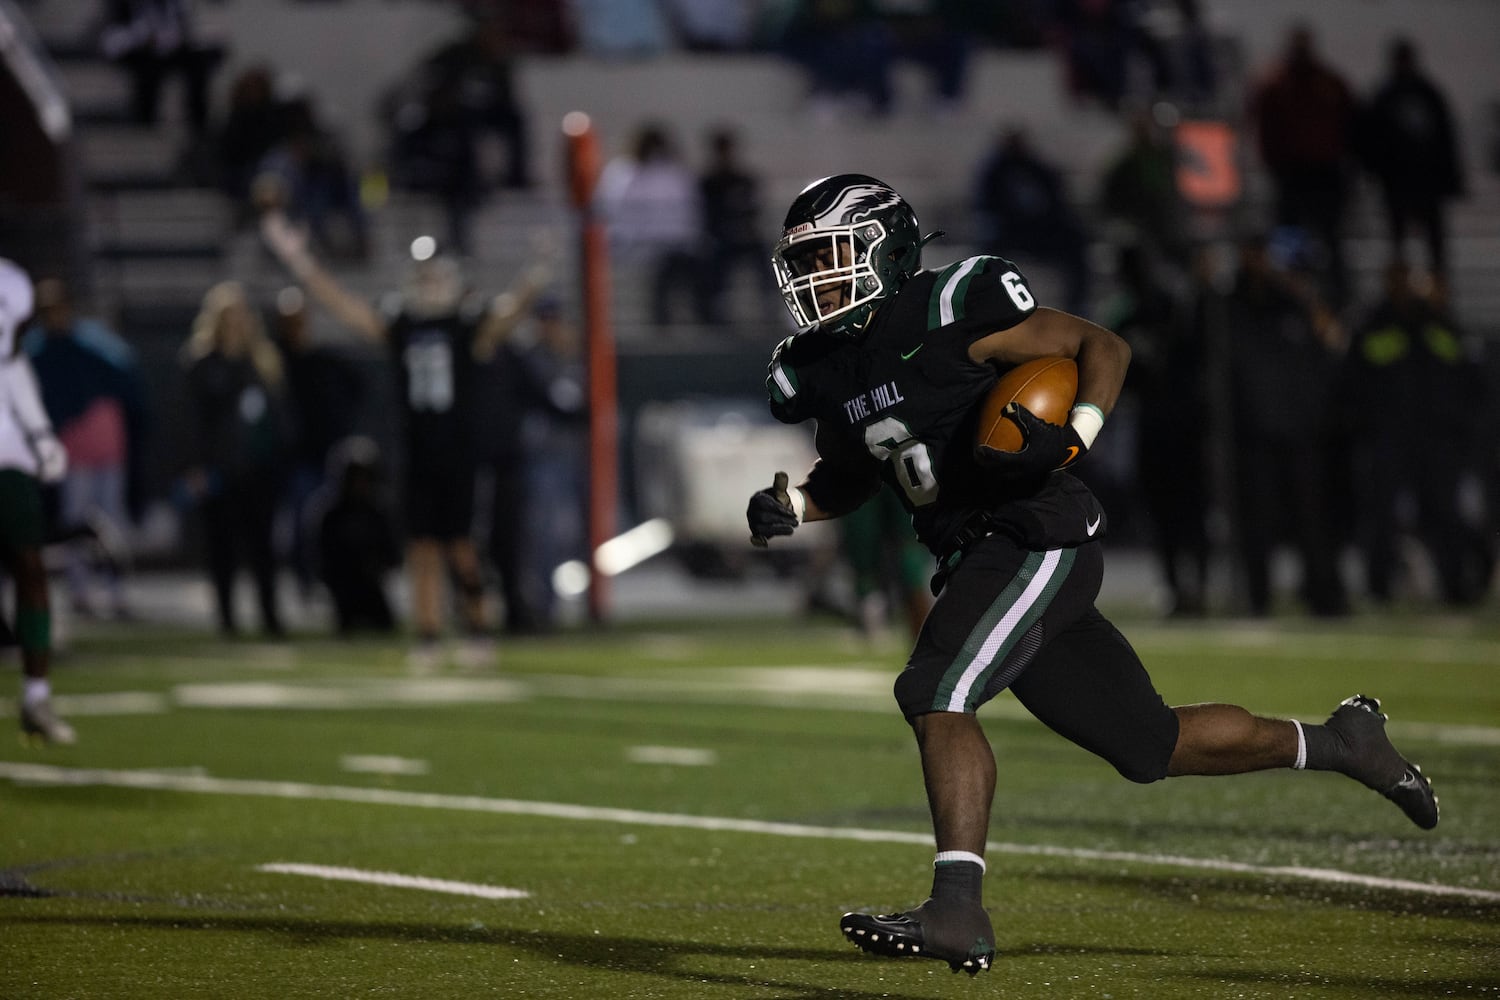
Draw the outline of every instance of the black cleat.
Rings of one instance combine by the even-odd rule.
[[[937,904],[930,898],[912,911],[885,915],[847,913],[840,920],[841,931],[848,940],[864,951],[888,957],[926,957],[947,962],[953,972],[965,971],[972,976],[990,968],[995,954],[994,935],[988,915],[982,907]]]
[[[1423,829],[1433,829],[1439,821],[1439,804],[1430,782],[1416,765],[1404,759],[1391,743],[1385,731],[1386,715],[1380,712],[1380,702],[1376,699],[1357,694],[1342,702],[1325,724],[1344,744],[1347,752],[1347,768],[1344,772],[1395,803],[1411,821]]]

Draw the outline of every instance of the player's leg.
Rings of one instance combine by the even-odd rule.
[[[1333,771],[1347,775],[1390,798],[1417,825],[1430,829],[1438,819],[1437,800],[1419,769],[1401,756],[1388,740],[1378,702],[1358,695],[1345,701],[1322,726],[1258,716],[1238,706],[1223,704],[1187,705],[1168,710],[1127,640],[1095,610],[1048,642],[1012,689],[1028,710],[1056,732],[1106,759],[1131,781],[1150,782],[1167,776],[1232,774],[1283,767]]]
[[[1179,735],[1168,765],[1167,775],[1221,775],[1292,766],[1296,759],[1297,737],[1295,725],[1288,721],[1259,717],[1240,707],[1226,704],[1210,703],[1173,707],[1179,724]]]
[[[411,589],[412,625],[419,642],[436,642],[441,630],[441,604],[443,559],[441,543],[431,536],[413,537],[407,545],[407,569]]]
[[[40,494],[33,479],[18,470],[0,470],[0,560],[13,579],[15,590],[15,638],[20,649],[23,673],[19,714],[23,736],[58,744],[73,744],[77,737],[71,726],[57,716],[52,704],[50,682],[51,617],[48,579],[42,553],[44,521]]]
[[[477,479],[477,466],[464,462],[447,469],[438,487],[440,491],[434,511],[437,520],[435,533],[442,539],[443,554],[458,594],[460,611],[465,628],[471,636],[488,632],[488,620],[484,603],[484,590],[482,566],[472,537]]]
[[[461,611],[466,629],[472,633],[482,633],[488,630],[488,620],[484,602],[484,591],[481,565],[472,539],[465,537],[449,539],[445,544],[445,554],[459,593]]]
[[[948,961],[951,967],[974,973],[989,966],[994,954],[994,933],[982,901],[983,855],[996,776],[994,755],[974,712],[1005,685],[1034,655],[1033,627],[1050,615],[1067,621],[1089,606],[1099,586],[1100,567],[1096,552],[1079,559],[1077,550],[1026,551],[1000,536],[991,536],[970,547],[928,614],[907,667],[895,684],[897,699],[918,740],[937,847],[931,896],[911,911],[881,915],[850,913],[840,921],[845,936],[862,949],[887,956],[918,955]]]
[[[919,748],[926,791],[938,850],[966,852],[983,857],[996,778],[996,767],[993,752],[976,715],[963,712],[932,712],[911,719]]]
[[[909,911],[885,914],[846,913],[839,923],[844,936],[862,950],[890,957],[928,957],[948,962],[953,971],[967,971],[972,975],[990,967],[995,951],[995,935],[982,901],[983,858],[996,775],[994,754],[976,716],[970,712],[935,711],[910,719],[917,739],[937,847],[931,893],[925,901]]]

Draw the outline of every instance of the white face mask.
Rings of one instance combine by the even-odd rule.
[[[19,327],[34,311],[34,292],[31,280],[25,271],[8,259],[0,258],[0,361],[8,360],[14,352],[16,334]]]

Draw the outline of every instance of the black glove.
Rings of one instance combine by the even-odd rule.
[[[751,543],[758,547],[767,547],[769,537],[790,535],[799,522],[788,492],[789,479],[785,472],[777,472],[774,477],[773,485],[752,495],[747,510],[747,518],[751,533]]]
[[[1016,423],[1021,431],[1024,446],[1017,452],[1004,452],[982,446],[976,449],[976,456],[983,466],[1016,478],[1035,477],[1072,466],[1087,453],[1088,448],[1071,424],[1057,425],[1036,416],[1019,403],[1012,401],[1006,405],[1003,415]]]

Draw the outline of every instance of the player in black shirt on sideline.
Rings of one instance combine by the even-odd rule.
[[[527,273],[514,289],[485,300],[467,290],[457,261],[437,252],[435,241],[423,236],[413,242],[411,270],[402,290],[384,297],[377,308],[346,291],[311,257],[305,236],[278,213],[267,213],[260,224],[266,243],[311,295],[356,333],[387,347],[396,368],[404,431],[404,513],[414,629],[419,643],[411,655],[411,667],[421,673],[439,666],[438,639],[441,631],[443,578],[445,566],[458,584],[464,627],[473,641],[458,650],[467,667],[486,666],[494,654],[484,639],[489,633],[481,566],[472,534],[478,454],[474,395],[477,363],[513,330],[545,283],[549,270],[541,264]]]
[[[1429,781],[1388,742],[1378,701],[1357,694],[1343,702],[1322,726],[1260,717],[1232,704],[1167,707],[1127,640],[1093,605],[1101,582],[1105,513],[1086,487],[1066,471],[1086,454],[1118,398],[1129,360],[1129,347],[1114,333],[1075,316],[1038,305],[1019,267],[997,256],[975,256],[931,272],[920,267],[923,238],[913,209],[895,190],[871,177],[847,173],[805,187],[790,207],[772,262],[785,303],[802,331],[774,349],[767,383],[772,414],[785,423],[816,419],[817,461],[801,484],[788,488],[785,473],[750,499],[747,515],[754,543],[791,533],[799,523],[847,514],[885,484],[903,500],[921,541],[936,555],[935,601],[894,692],[918,742],[937,848],[931,896],[913,910],[885,915],[846,913],[840,929],[858,948],[883,955],[933,957],[972,974],[991,965],[996,941],[980,892],[997,764],[975,712],[1007,687],[1030,712],[1056,732],[1107,760],[1131,781],[1149,782],[1176,775],[1229,774],[1284,767],[1339,771],[1386,795],[1423,829],[1437,824],[1438,806]],[[979,404],[1003,372],[1034,357],[1072,357],[1078,365],[1078,397],[1067,426],[1051,425],[1012,403],[1008,413],[1023,429],[1024,447],[1011,454],[976,447]]]

